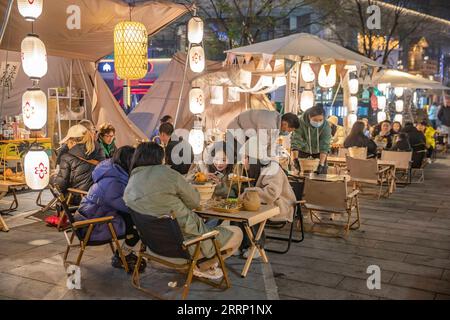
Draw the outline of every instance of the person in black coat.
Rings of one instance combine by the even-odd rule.
[[[356,121],[353,126],[350,133],[347,137],[344,142],[344,148],[357,147],[367,147],[367,153],[368,157],[376,157],[377,153],[377,145],[369,138],[364,134],[364,130],[367,125],[362,121]]]
[[[410,122],[407,122],[401,132],[408,134],[408,140],[413,151],[412,162],[412,168],[420,168],[424,159],[426,155],[426,142],[425,135],[421,132]]]
[[[173,124],[167,123],[162,123],[159,129],[159,137],[162,145],[165,151],[165,163],[173,169],[183,175],[187,174],[194,160],[194,156],[192,147],[189,142],[184,140],[180,137],[173,137],[174,129]],[[184,155],[184,152],[188,152],[189,154]]]
[[[408,138],[408,135],[405,133],[401,132],[397,134],[396,133],[396,138],[394,143],[390,151],[400,151],[407,152],[412,151]]]

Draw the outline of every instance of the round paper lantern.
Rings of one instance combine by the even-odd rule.
[[[204,102],[205,103],[204,95],[203,91],[199,88],[192,88],[189,93],[189,103],[190,111],[194,114],[198,114],[203,113],[203,112],[205,108]]]
[[[350,99],[350,111],[355,112],[357,111],[358,105],[358,100],[356,96],[351,96]]]
[[[203,21],[200,17],[193,17],[189,20],[188,25],[188,41],[191,43],[201,43],[203,39],[204,30],[204,26]]]
[[[397,87],[395,88],[394,89],[394,93],[399,99],[402,95],[403,97],[404,90],[405,89],[401,87]]]
[[[315,74],[311,67],[310,63],[306,62],[302,62],[301,65],[301,73],[302,79],[306,82],[311,82],[315,80]]]
[[[403,100],[396,100],[395,103],[396,112],[400,113],[403,112],[404,108],[404,104]]]
[[[205,139],[203,131],[195,128],[190,131],[188,140],[192,147],[195,155],[200,154],[201,154],[204,148],[204,141]]]
[[[146,76],[148,69],[148,36],[146,28],[142,23],[130,21],[125,21],[117,24],[114,29],[114,59],[116,72],[119,78],[125,80],[136,80],[144,78]]]
[[[377,118],[377,122],[379,123],[386,120],[387,118],[386,112],[382,111],[380,111],[379,113],[378,111]]]
[[[357,120],[357,115],[353,113],[351,114],[349,114],[347,119],[348,127],[351,128],[352,128],[354,124]]]
[[[305,111],[309,109],[313,106],[314,102],[314,95],[313,91],[307,90],[306,90],[302,92],[301,97],[300,103],[300,107],[302,111]]]
[[[45,76],[47,72],[48,65],[47,64],[47,59],[46,48],[44,44],[37,35],[30,34],[22,41],[21,46],[22,66],[25,73],[33,80],[38,80]]]
[[[359,83],[358,79],[354,78],[349,80],[349,88],[350,94],[357,94],[359,89]]]
[[[42,14],[43,6],[43,0],[18,0],[18,5],[19,13],[28,21],[34,21]]]
[[[386,107],[386,102],[387,104],[386,97],[384,96],[379,96],[377,97],[378,101],[378,109],[380,110],[384,110]]]
[[[35,150],[31,149],[26,155],[24,159],[24,163],[25,179],[26,183],[31,189],[36,190],[42,190],[47,186],[49,182],[50,172],[50,168],[49,159],[45,151],[41,150]]]
[[[190,67],[192,71],[196,73],[200,73],[204,71],[205,67],[205,55],[204,50],[202,46],[192,46],[189,52],[189,57]]]
[[[326,88],[330,88],[334,86],[336,82],[336,65],[332,64],[329,69],[328,73],[327,75],[325,65],[322,65],[319,72],[318,82],[321,87]]]
[[[38,130],[42,129],[45,125],[47,121],[47,98],[44,92],[37,88],[32,88],[34,89],[29,89],[23,94],[22,99],[22,110],[23,118],[25,126],[32,130]]]
[[[403,115],[401,114],[396,114],[394,118],[394,122],[396,121],[401,123],[402,125],[403,121]]]

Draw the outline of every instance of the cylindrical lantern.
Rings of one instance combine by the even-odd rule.
[[[47,98],[44,92],[37,88],[33,88],[27,90],[22,97],[22,109],[23,119],[25,126],[32,130],[38,130],[42,129],[45,125],[47,121]]]
[[[351,114],[349,114],[347,118],[347,123],[349,128],[352,128],[354,124],[357,120],[357,115],[353,113]]]
[[[284,76],[277,76],[275,79],[274,83],[277,87],[281,87],[286,85],[286,77]]]
[[[326,71],[325,65],[322,65],[319,72],[318,82],[321,87],[326,88],[330,88],[334,86],[336,82],[336,66],[337,65],[333,64],[329,67],[328,75]]]
[[[43,0],[18,0],[18,5],[19,13],[28,21],[34,21],[42,14],[43,6]]]
[[[394,93],[398,98],[402,97],[404,92],[404,88],[402,87],[398,87],[394,88]]]
[[[119,78],[125,80],[135,80],[144,78],[146,76],[148,69],[148,36],[146,28],[142,23],[130,21],[126,21],[116,24],[114,31],[114,59],[116,72]]]
[[[204,50],[202,46],[192,46],[189,52],[189,57],[190,67],[192,71],[196,73],[200,73],[204,71],[205,67],[205,55]]]
[[[313,91],[307,90],[306,90],[302,92],[301,97],[300,103],[300,107],[302,111],[305,111],[309,109],[313,106],[314,102],[314,95]]]
[[[38,80],[46,75],[48,66],[47,65],[47,59],[46,48],[44,44],[37,35],[30,34],[23,40],[21,44],[22,64],[23,69],[26,74],[33,80]]]
[[[193,128],[190,132],[188,141],[191,145],[193,149],[193,153],[196,155],[202,153],[204,148],[204,134],[202,130]]]
[[[192,88],[189,93],[189,103],[190,111],[194,114],[198,114],[203,113],[203,112],[205,108],[204,102],[205,103],[204,95],[203,91],[199,88]]]
[[[387,104],[386,97],[384,96],[379,96],[377,97],[378,103],[378,109],[380,110],[384,110],[386,107],[386,102]]]
[[[379,111],[377,115],[377,122],[380,123],[386,120],[387,118],[386,112],[382,111]]]
[[[49,181],[50,173],[50,169],[49,158],[45,151],[41,150],[35,150],[31,149],[26,155],[24,159],[24,163],[25,179],[26,183],[31,189],[36,190],[42,190],[48,185]]]
[[[315,80],[315,74],[311,67],[310,63],[306,62],[302,62],[301,65],[301,71],[302,79],[306,82],[311,82]]]
[[[270,76],[261,76],[260,80],[263,87],[272,87],[273,85],[273,78]]]
[[[395,102],[395,106],[396,112],[400,113],[403,112],[404,108],[404,104],[403,100],[396,100]]]
[[[400,122],[402,125],[403,121],[403,115],[401,114],[396,114],[394,118],[394,122]]]
[[[358,105],[358,100],[356,96],[351,96],[350,99],[350,111],[355,112],[357,111]]]
[[[354,78],[349,80],[349,88],[350,94],[357,94],[359,89],[359,82],[357,78]]]
[[[242,70],[242,68],[239,72],[239,83],[241,87],[248,88],[251,86],[252,77],[252,73],[250,71]]]
[[[389,85],[386,83],[379,83],[377,86],[378,90],[382,91],[384,93],[386,92],[387,88]]]
[[[201,43],[203,39],[204,30],[204,26],[203,21],[200,17],[193,17],[189,20],[188,25],[188,41],[191,43]]]
[[[211,86],[211,92],[210,103],[213,104],[217,105],[221,105],[224,103],[224,99],[223,86]]]

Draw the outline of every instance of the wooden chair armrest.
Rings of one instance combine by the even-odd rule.
[[[381,168],[379,168],[378,173],[383,173],[391,169],[390,168],[389,166],[384,166]]]
[[[306,200],[297,200],[299,201],[295,201],[296,206],[297,205],[301,205],[306,203]]]
[[[353,191],[349,194],[347,195],[347,199],[350,199],[354,197],[360,193],[360,190],[355,190]]]
[[[75,229],[85,227],[91,224],[98,224],[111,222],[114,218],[113,216],[108,216],[106,217],[98,218],[79,221],[78,221],[72,224],[72,225]]]
[[[188,247],[199,242],[216,237],[219,233],[219,231],[215,230],[210,232],[209,232],[191,239],[184,241],[183,244],[184,247]]]
[[[74,194],[87,195],[88,193],[88,192],[83,190],[72,188],[68,188],[67,191]]]

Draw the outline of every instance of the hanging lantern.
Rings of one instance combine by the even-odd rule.
[[[49,158],[45,151],[38,149],[34,149],[32,148],[26,155],[24,159],[24,163],[25,179],[26,183],[31,189],[36,190],[41,190],[47,187],[49,181],[50,173],[50,169]]]
[[[204,95],[203,91],[199,88],[192,88],[189,93],[189,105],[190,111],[194,114],[202,114],[205,108],[204,102],[205,103]]]
[[[383,91],[381,92],[385,93],[389,85],[388,83],[381,83],[377,85],[378,90]]]
[[[261,76],[260,80],[263,87],[272,87],[273,85],[273,78],[270,76]]]
[[[402,97],[404,92],[404,88],[400,87],[396,87],[395,89],[394,87],[394,93],[398,98]]]
[[[301,65],[301,71],[302,79],[306,82],[311,82],[315,80],[315,74],[311,67],[310,63],[306,62],[302,62]]]
[[[386,102],[387,104],[386,97],[384,96],[379,96],[377,97],[378,101],[378,109],[380,110],[384,110],[386,107]]]
[[[274,84],[275,86],[280,87],[285,86],[286,84],[286,77],[284,76],[277,76],[275,79]]]
[[[357,120],[357,115],[353,113],[351,114],[349,114],[347,119],[348,127],[351,128],[352,128],[354,124]]]
[[[27,90],[22,97],[22,109],[23,119],[25,126],[32,130],[38,130],[42,129],[45,125],[47,121],[47,98],[44,92],[37,88],[33,88]]]
[[[38,36],[33,34],[30,34],[22,41],[21,46],[22,66],[25,73],[33,80],[38,80],[45,76],[47,72],[47,58],[46,49],[44,43],[40,40]]]
[[[357,78],[354,78],[349,80],[349,88],[350,94],[357,94],[359,89],[359,82]]]
[[[146,28],[142,23],[130,21],[125,21],[117,24],[114,29],[114,56],[115,68],[118,78],[125,80],[136,80],[144,78],[146,76],[148,69],[148,36]]]
[[[250,71],[248,71],[241,69],[239,72],[239,83],[241,87],[249,88],[251,86],[252,74]]]
[[[199,17],[195,16],[190,19],[188,23],[188,42],[197,44],[202,42],[203,38],[204,31],[204,27],[203,20]]]
[[[355,112],[357,111],[358,105],[358,100],[356,96],[351,96],[350,99],[350,111]]]
[[[43,0],[18,0],[18,5],[19,13],[28,21],[34,21],[42,14],[43,6]]]
[[[403,122],[403,115],[401,114],[396,114],[394,118],[394,122],[398,122],[402,124]]]
[[[387,118],[386,112],[382,111],[379,111],[377,115],[377,122],[380,123],[386,120]]]
[[[189,52],[189,57],[190,67],[192,71],[196,73],[200,73],[204,71],[205,67],[205,55],[204,50],[202,46],[192,46]]]
[[[403,112],[404,108],[404,104],[403,100],[396,100],[395,102],[395,106],[396,112],[400,113]]]
[[[239,102],[240,100],[240,92],[238,87],[228,87],[228,102]]]
[[[314,95],[313,91],[307,90],[306,90],[302,92],[301,97],[300,103],[300,107],[302,111],[305,111],[313,107],[314,103]]]
[[[213,104],[218,105],[222,105],[224,101],[223,87],[221,86],[211,86],[211,92],[210,103]]]
[[[328,74],[327,75],[325,65],[322,65],[319,72],[318,82],[321,87],[326,88],[330,88],[334,86],[336,82],[336,65],[332,64],[329,68]]]
[[[191,145],[193,149],[193,153],[196,155],[202,153],[204,148],[204,134],[202,130],[200,129],[195,129],[195,128],[190,131],[188,140]]]

